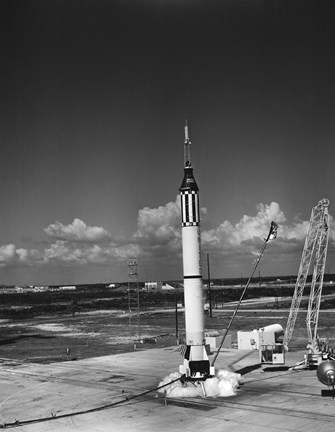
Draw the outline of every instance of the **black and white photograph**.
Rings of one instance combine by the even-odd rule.
[[[330,0],[3,0],[0,5],[0,180],[0,428],[21,431],[103,432],[206,431],[292,432],[333,431],[335,419],[335,210],[335,7]]]

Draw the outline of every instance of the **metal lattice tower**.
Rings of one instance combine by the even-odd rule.
[[[291,339],[305,285],[311,263],[313,259],[315,260],[309,303],[308,312],[306,322],[309,341],[311,343],[316,340],[317,326],[323,281],[327,250],[329,230],[328,227],[328,212],[329,200],[325,198],[319,201],[318,205],[313,207],[311,215],[309,227],[305,242],[298,275],[296,283],[289,316],[284,336],[283,344],[287,347]]]
[[[307,327],[308,341],[313,344],[317,340],[318,336],[317,332],[318,328],[318,322],[324,273],[327,253],[329,232],[328,210],[329,200],[327,205],[323,199],[324,210],[323,221],[317,241],[316,246],[316,259],[314,267],[313,275],[310,294],[308,310],[306,321]]]
[[[140,297],[139,293],[138,272],[138,267],[137,260],[132,258],[133,259],[128,259],[127,265],[128,267],[128,303],[129,321],[129,325],[133,326],[137,329],[137,333],[135,336],[137,340],[141,340],[141,334],[140,311]]]

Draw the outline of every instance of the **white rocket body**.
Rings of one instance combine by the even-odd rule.
[[[204,332],[204,304],[202,284],[201,265],[200,232],[199,190],[193,175],[193,169],[190,160],[188,128],[186,124],[185,131],[185,159],[184,178],[180,188],[181,196],[182,232],[183,265],[184,285],[185,320],[186,340],[186,348],[184,356],[184,364],[179,367],[180,373],[185,374],[186,378],[197,380],[202,380],[214,374],[214,367],[210,366],[206,350]]]
[[[186,192],[181,192],[182,208],[182,214],[188,217],[188,222],[183,222],[182,233],[183,261],[184,287],[185,314],[186,334],[186,341],[187,345],[204,345],[204,312],[203,299],[201,271],[200,250],[200,228],[198,222],[189,222],[193,217],[191,213],[196,206],[198,195]],[[195,215],[195,219],[198,215],[198,210]],[[191,225],[193,223],[196,225]]]

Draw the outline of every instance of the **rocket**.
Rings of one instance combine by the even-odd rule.
[[[181,202],[182,232],[182,245],[184,288],[185,320],[186,340],[186,345],[184,348],[184,364],[179,366],[179,372],[184,375],[187,380],[200,381],[214,375],[214,367],[210,365],[206,349],[204,331],[204,306],[201,269],[200,228],[199,189],[193,175],[193,169],[191,164],[190,151],[190,143],[187,121],[185,127],[184,156],[184,177],[180,188]]]

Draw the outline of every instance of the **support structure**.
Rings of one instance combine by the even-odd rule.
[[[140,308],[139,284],[138,281],[138,264],[136,259],[132,258],[127,260],[128,274],[128,305],[129,321],[129,325],[135,328],[134,335],[136,340],[139,341],[141,338]]]
[[[314,263],[307,316],[306,320],[308,340],[308,353],[302,363],[304,367],[308,367],[313,366],[321,362],[325,353],[323,343],[318,336],[318,321],[326,259],[328,243],[329,229],[329,219],[328,212],[329,200],[325,198],[321,200],[312,210],[308,232],[306,237],[296,284],[284,337],[283,344],[287,350],[292,336],[298,312],[309,270],[312,262]]]

